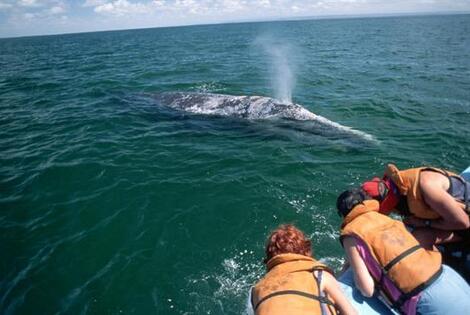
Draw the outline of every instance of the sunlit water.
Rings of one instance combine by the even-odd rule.
[[[111,32],[0,40],[0,254],[0,314],[243,314],[248,287],[263,273],[263,245],[268,232],[282,222],[294,222],[313,239],[314,255],[337,269],[343,258],[338,239],[339,220],[333,207],[339,192],[373,175],[380,175],[386,162],[393,161],[402,167],[430,164],[459,171],[470,165],[470,15],[330,20],[221,25]],[[178,91],[278,97],[291,94],[293,102],[332,121],[372,135],[378,142],[351,141],[321,128],[308,129],[302,122],[289,121],[278,123],[193,114],[158,105],[150,95],[167,91]],[[286,59],[279,73],[273,58],[259,42],[261,38],[272,38]],[[280,95],[276,76],[287,68],[290,85]]]

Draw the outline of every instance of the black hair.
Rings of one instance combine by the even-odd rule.
[[[336,205],[339,215],[343,217],[347,216],[352,209],[357,205],[370,198],[364,190],[360,188],[353,188],[348,190],[347,190],[340,194],[337,199]]]

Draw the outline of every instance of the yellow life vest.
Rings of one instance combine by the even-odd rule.
[[[442,264],[440,252],[427,250],[421,247],[418,242],[406,229],[403,223],[400,221],[392,219],[378,212],[379,204],[377,200],[366,200],[358,205],[345,217],[341,231],[341,237],[352,236],[360,240],[365,243],[372,257],[380,266],[382,270],[380,275],[374,275],[371,271],[371,275],[381,290],[380,286],[381,278],[386,275],[401,291],[405,297],[402,302],[408,297],[414,296],[435,280],[440,274]],[[365,262],[370,272],[371,268],[365,260]],[[386,294],[390,292],[383,292]]]
[[[388,164],[385,171],[385,175],[391,179],[397,187],[401,194],[402,195],[406,196],[408,206],[410,213],[419,218],[424,219],[436,219],[440,218],[440,215],[429,207],[425,202],[423,198],[419,184],[420,175],[423,170],[437,172],[447,177],[452,176],[457,176],[456,174],[439,169],[438,168],[426,167],[413,168],[400,171],[394,164]]]
[[[324,270],[331,273],[331,270],[311,257],[295,254],[280,254],[270,259],[267,264],[268,273],[252,288],[252,305],[256,315],[284,315],[288,314],[305,315],[309,315],[322,314],[321,302],[327,306],[328,314],[336,314],[334,306],[334,302],[321,294],[318,281],[313,273],[316,270]]]

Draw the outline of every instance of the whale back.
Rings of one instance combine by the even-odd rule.
[[[287,104],[272,98],[260,96],[238,96],[221,94],[188,92],[165,92],[153,95],[153,97],[160,105],[177,110],[197,114],[210,115],[239,118],[250,120],[270,120],[275,121],[284,120],[308,122],[309,126],[304,126],[310,129],[314,129],[325,134],[341,134],[359,137],[365,140],[376,142],[374,137],[364,132],[339,124],[319,115],[314,114],[300,105],[291,103]]]
[[[312,120],[316,115],[297,104],[284,104],[272,98],[260,96],[239,96],[205,93],[166,92],[155,95],[155,99],[162,105],[187,112],[198,114],[224,116],[235,117],[254,120],[271,119],[280,118],[284,119],[305,120]]]

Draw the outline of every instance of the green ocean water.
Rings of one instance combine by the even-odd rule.
[[[470,15],[369,18],[217,25],[5,39],[0,39],[0,314],[244,314],[248,287],[263,274],[263,245],[268,232],[283,222],[295,223],[312,238],[315,256],[337,269],[343,260],[338,238],[339,219],[334,208],[336,197],[343,190],[374,175],[381,175],[385,164],[391,161],[403,168],[427,164],[459,171],[470,165]],[[339,135],[298,128],[300,122],[290,121],[277,126],[269,122],[189,114],[165,108],[150,96],[165,91],[205,92],[278,97],[291,93],[293,101],[326,118],[375,136],[377,142],[347,141]]]

